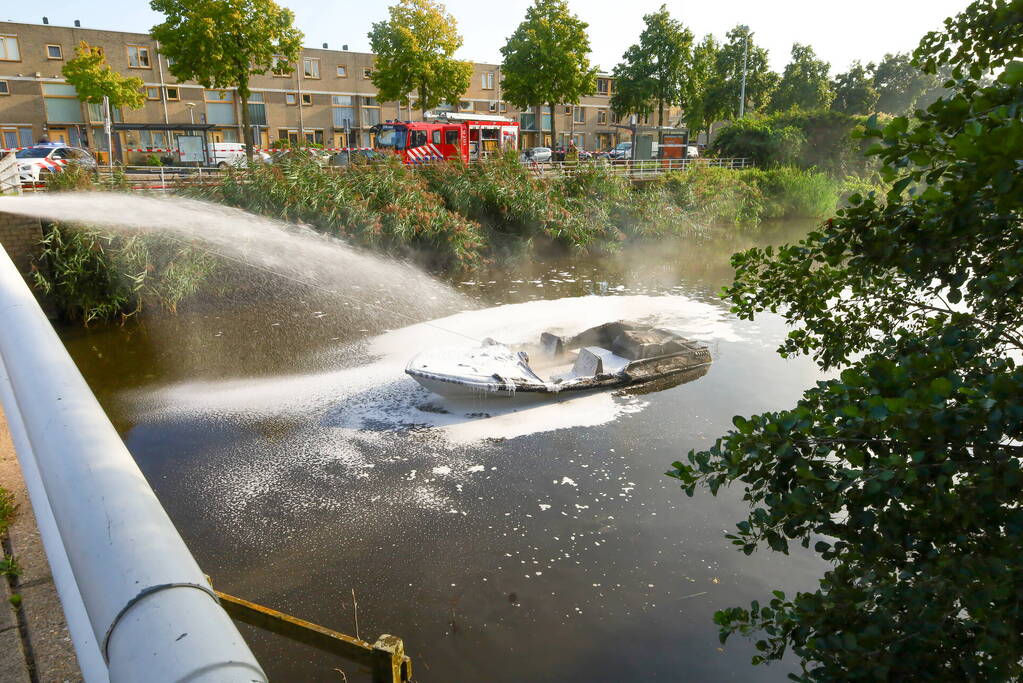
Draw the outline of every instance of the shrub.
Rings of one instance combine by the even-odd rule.
[[[425,259],[432,267],[446,268],[470,266],[480,263],[484,237],[477,223],[447,209],[443,199],[430,191],[425,178],[394,160],[376,164],[352,164],[340,169],[324,169],[308,154],[293,154],[279,159],[276,163],[229,170],[221,185],[195,189],[193,194],[268,216],[307,223],[322,232],[345,236],[356,242],[384,251]]]
[[[732,123],[718,133],[713,141],[713,150],[720,157],[743,157],[752,159],[757,166],[767,168],[796,163],[802,156],[806,138],[802,131],[794,126],[776,126],[766,120],[744,119]]]
[[[50,173],[46,181],[47,189],[54,192],[75,191],[82,191],[94,189],[95,185],[93,172],[72,161],[58,171]]]
[[[33,270],[34,282],[69,319],[81,321],[86,326],[93,321],[121,316],[123,320],[141,311],[148,301],[174,313],[179,302],[196,293],[213,268],[213,261],[207,252],[158,234],[116,235],[85,227],[76,227],[54,224],[42,241],[43,249],[38,267]]]

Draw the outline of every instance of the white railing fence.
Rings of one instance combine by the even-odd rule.
[[[0,195],[10,193],[21,194],[21,184],[19,176],[18,163],[14,153],[8,152],[0,157]]]
[[[0,395],[68,625],[86,681],[145,681],[236,682],[266,681],[266,677],[131,456],[6,252],[0,247]],[[19,202],[18,198],[0,199],[0,212],[5,202]]]

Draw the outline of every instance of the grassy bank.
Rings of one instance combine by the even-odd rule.
[[[395,161],[336,169],[322,169],[312,158],[297,154],[285,162],[230,171],[219,186],[187,189],[188,194],[270,217],[299,222],[365,247],[416,261],[439,273],[465,270],[515,254],[578,249],[605,252],[631,240],[673,235],[697,235],[713,229],[744,229],[767,219],[822,218],[834,212],[844,185],[820,172],[790,168],[732,170],[702,166],[663,175],[639,188],[604,165],[589,166],[568,177],[539,177],[511,157],[468,166],[456,163],[413,169]],[[214,263],[201,250],[158,235],[119,236],[92,228],[76,229],[57,225],[45,238],[43,262],[35,275],[38,285],[69,318],[85,322],[134,315],[148,306],[172,310],[200,289]],[[68,176],[67,189],[90,189],[86,176]]]
[[[569,177],[539,177],[511,157],[468,166],[455,163],[415,169],[392,163],[354,166],[340,170],[319,168],[311,159],[295,158],[285,163],[232,171],[222,185],[200,189],[201,197],[272,217],[306,222],[317,229],[392,253],[426,255],[430,266],[443,270],[471,267],[508,249],[548,246],[605,250],[630,239],[672,234],[692,234],[714,226],[748,227],[770,218],[824,218],[837,207],[843,184],[821,173],[790,168],[736,171],[698,166],[684,172],[671,172],[638,189],[607,166],[592,165]]]

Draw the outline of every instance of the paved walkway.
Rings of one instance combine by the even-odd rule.
[[[82,680],[59,600],[41,542],[2,408],[0,408],[0,485],[14,494],[18,509],[7,539],[3,541],[5,554],[14,554],[21,571],[12,584],[4,577],[0,578],[0,681],[15,683],[78,681]],[[19,610],[12,609],[9,599],[13,592],[21,596],[21,605]]]

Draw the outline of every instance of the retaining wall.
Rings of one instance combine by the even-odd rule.
[[[41,253],[40,241],[43,235],[40,219],[0,212],[0,242],[22,274],[27,276],[31,269],[31,264]]]

